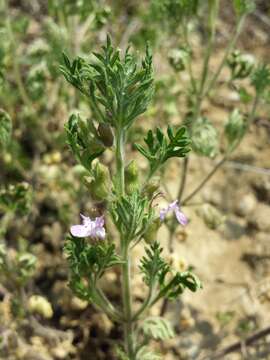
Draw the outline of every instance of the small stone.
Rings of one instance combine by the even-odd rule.
[[[190,329],[190,328],[194,327],[195,323],[195,321],[191,314],[190,310],[186,308],[181,313],[180,317],[180,321],[179,323],[181,331],[184,330]]]
[[[76,311],[81,311],[86,309],[88,305],[88,302],[77,297],[72,297],[70,306],[71,306],[72,309]]]
[[[215,188],[208,189],[208,188],[204,190],[202,196],[203,194],[203,199],[210,204],[215,205],[213,206],[217,206],[221,204],[222,204],[223,200],[222,199],[222,192],[218,189],[213,189]]]
[[[256,207],[252,216],[250,216],[249,223],[250,226],[256,229],[261,231],[266,232],[270,231],[270,207],[265,204],[261,203]]]
[[[91,319],[92,325],[97,326],[101,333],[108,335],[111,332],[113,325],[112,321],[108,318],[106,314],[102,313],[96,313],[94,314],[93,314]]]
[[[256,206],[256,199],[254,195],[252,194],[246,194],[237,202],[235,210],[236,214],[240,216],[244,217],[252,213],[254,210]]]
[[[270,182],[269,178],[265,177],[261,178],[262,177],[257,177],[253,180],[252,184],[254,189],[255,189],[258,200],[262,201],[263,202],[270,203]]]

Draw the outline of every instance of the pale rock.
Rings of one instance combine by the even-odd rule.
[[[246,194],[239,199],[239,201],[237,201],[235,211],[237,215],[245,217],[253,212],[256,206],[257,201],[256,200],[255,196],[252,194]]]
[[[266,232],[270,231],[270,206],[269,206],[265,204],[262,203],[258,204],[254,211],[254,213],[250,216],[249,223],[250,225],[256,229],[261,231]]]

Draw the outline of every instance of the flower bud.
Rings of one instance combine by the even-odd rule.
[[[159,218],[157,218],[150,224],[143,236],[146,243],[150,244],[156,241],[157,239],[157,234],[160,227],[162,223],[161,222]]]
[[[90,182],[89,187],[90,192],[93,199],[99,201],[106,200],[108,197],[110,193],[111,181],[109,169],[98,161],[97,160],[94,170],[94,179]]]
[[[225,135],[227,139],[229,148],[232,150],[239,140],[241,140],[245,133],[247,128],[247,125],[245,120],[242,115],[237,108],[230,115],[227,122],[225,126]]]
[[[49,301],[45,298],[42,296],[37,295],[33,295],[29,298],[28,303],[28,308],[31,313],[36,313],[40,315],[44,318],[47,319],[52,318],[53,314],[53,310],[51,305]]]
[[[172,67],[176,72],[180,72],[185,70],[187,62],[190,61],[190,54],[188,50],[184,48],[179,48],[181,49],[173,49],[169,52],[168,57],[169,62]]]
[[[231,71],[231,76],[232,80],[239,79],[243,79],[249,76],[254,68],[255,60],[253,56],[248,54],[242,54],[237,50],[230,55],[230,56],[227,61],[229,67]]]
[[[151,199],[156,191],[158,191],[160,187],[160,177],[153,177],[145,186],[143,192],[149,199]]]
[[[216,156],[218,152],[219,148],[218,135],[217,131],[208,119],[204,117],[200,118],[194,123],[192,131],[192,146],[194,151],[199,155],[208,157],[212,158]]]
[[[256,6],[254,0],[233,0],[233,5],[237,16],[240,17],[244,15],[246,15],[252,12],[256,9]]]
[[[136,161],[133,160],[126,166],[125,171],[125,185],[127,194],[131,194],[138,189],[139,185],[138,179],[139,175],[138,167]]]
[[[99,137],[102,142],[106,147],[110,147],[113,145],[114,139],[113,133],[110,126],[108,124],[104,123],[100,123],[98,127],[98,131]]]

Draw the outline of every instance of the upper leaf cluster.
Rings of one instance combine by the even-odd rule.
[[[108,36],[106,46],[102,46],[102,51],[98,53],[92,53],[98,61],[87,61],[79,57],[72,62],[64,54],[64,66],[61,66],[61,70],[67,80],[74,86],[87,96],[90,101],[91,109],[96,120],[100,122],[106,122],[115,127],[119,127],[128,128],[136,117],[145,112],[152,97],[153,91],[153,78],[152,57],[148,47],[140,68],[139,69],[134,55],[130,54],[127,48],[123,58],[120,57],[120,50],[113,47]]]

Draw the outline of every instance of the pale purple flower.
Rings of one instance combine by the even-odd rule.
[[[179,205],[178,204],[178,200],[175,200],[175,201],[169,204],[167,208],[164,208],[160,210],[160,220],[163,221],[168,213],[172,211],[174,211],[177,220],[182,226],[186,226],[188,222],[188,220],[184,213],[181,210]]]
[[[75,225],[71,226],[70,230],[71,234],[75,237],[85,237],[98,238],[103,240],[105,238],[106,232],[105,234],[104,221],[104,216],[98,217],[95,218],[95,220],[91,220],[91,218],[85,216],[81,214],[80,213],[82,220],[82,224],[80,225]]]

